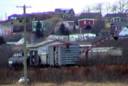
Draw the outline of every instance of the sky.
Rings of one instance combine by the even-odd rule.
[[[1,6],[0,9],[0,20],[6,19],[7,17],[8,16],[14,14],[21,14],[23,13],[23,9],[15,7],[17,6],[21,6],[25,4],[26,5],[31,7],[32,8],[27,8],[27,13],[38,12],[54,11],[55,8],[61,8],[65,9],[72,8],[75,10],[75,13],[79,13],[86,9],[88,7],[92,8],[93,7],[97,4],[101,3],[104,5],[102,6],[107,5],[111,4],[110,5],[117,2],[119,0],[1,0],[0,5]]]

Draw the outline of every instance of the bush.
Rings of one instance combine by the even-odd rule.
[[[0,45],[1,45],[6,43],[3,37],[1,35],[0,37]]]
[[[60,30],[60,34],[63,35],[69,35],[70,33],[70,31],[66,28],[64,24],[61,24],[59,30]]]

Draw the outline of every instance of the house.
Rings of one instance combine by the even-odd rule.
[[[26,15],[14,14],[12,16],[11,14],[8,18],[8,19],[10,22],[12,26],[12,31],[17,33],[18,32],[22,32],[24,29],[23,30],[24,26],[24,22],[25,24],[24,17]],[[28,22],[29,18],[27,15],[27,19],[28,23],[27,21],[26,28],[27,26],[27,31],[30,31],[31,28],[28,28],[32,26],[30,26],[30,22],[29,20]]]
[[[101,13],[96,13],[91,12],[87,13],[81,13],[78,18],[80,18],[78,20],[78,24],[80,28],[81,32],[88,31],[90,31],[93,30],[91,31],[96,33],[99,32],[100,29],[103,28],[103,22]]]
[[[119,31],[117,31],[118,33],[121,29],[123,27],[128,25],[127,23],[128,21],[128,15],[125,13],[115,13],[111,14],[106,14],[104,18],[104,20],[110,23],[111,25],[110,29],[111,28],[110,30],[112,33],[116,31],[117,30]]]
[[[81,28],[85,28],[83,27],[89,25],[94,25],[95,24],[97,20],[101,19],[102,17],[101,13],[92,13],[88,12],[90,13],[82,13],[80,14],[78,22]]]
[[[93,26],[95,23],[95,19],[83,18],[85,19],[80,19],[78,20],[80,28],[87,28],[87,26]]]
[[[128,28],[126,27],[122,27],[122,29],[119,34],[120,37],[123,37],[128,36]]]
[[[55,9],[55,13],[58,14],[64,14],[75,15],[75,13],[73,9],[72,8],[70,9],[63,9],[57,8],[59,9]]]
[[[8,17],[8,19],[12,25],[13,27],[13,32],[22,32],[24,27],[24,23],[25,23],[24,19],[26,16],[26,25],[27,31],[30,31],[28,32],[32,31],[32,21],[42,20],[42,21],[52,17],[54,14],[54,12],[45,12],[41,13],[37,13],[25,14],[26,15],[22,14],[14,14]]]
[[[64,21],[71,21],[75,19],[75,13],[73,9],[55,9],[55,14],[59,15]]]
[[[114,13],[112,14],[106,14],[104,18],[106,20],[114,24],[121,24],[119,25],[126,23],[128,20],[128,15],[125,13]]]

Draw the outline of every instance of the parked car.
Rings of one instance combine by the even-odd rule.
[[[13,56],[8,59],[8,63],[9,67],[22,67],[24,63],[24,55],[23,51],[19,51],[15,53],[14,52]],[[40,56],[38,54],[37,50],[30,50],[27,55],[27,65],[30,66],[39,66],[40,64]]]

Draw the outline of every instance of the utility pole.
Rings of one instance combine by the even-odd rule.
[[[17,8],[23,8],[23,12],[24,20],[24,36],[23,34],[24,38],[24,46],[23,44],[24,52],[24,60],[23,65],[24,63],[24,70],[23,68],[24,72],[24,85],[27,86],[28,86],[28,78],[27,71],[28,73],[27,68],[27,50],[26,43],[27,45],[26,32],[27,32],[26,29],[26,8],[31,8],[25,5],[22,6],[17,6]]]

